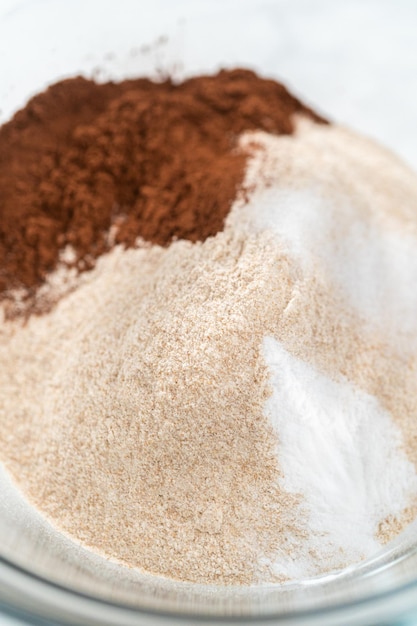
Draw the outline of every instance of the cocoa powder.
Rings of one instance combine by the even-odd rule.
[[[70,244],[75,250],[74,263],[78,270],[90,269],[97,257],[116,243],[133,244],[138,237],[165,246],[175,239],[203,240],[220,230],[243,179],[246,157],[237,150],[237,137],[245,130],[260,129],[277,134],[290,134],[293,130],[292,114],[302,113],[320,122],[325,121],[303,105],[280,84],[260,78],[250,71],[238,69],[190,79],[180,84],[167,80],[158,84],[146,78],[102,85],[83,78],[74,78],[57,83],[35,97],[9,122],[0,128],[0,295],[15,288],[24,288],[29,295],[57,265],[60,250]]]

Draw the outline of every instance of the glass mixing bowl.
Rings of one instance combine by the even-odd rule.
[[[417,8],[413,0],[396,3],[375,0],[335,3],[330,0],[248,0],[152,1],[152,5],[136,0],[0,0],[0,122],[5,121],[33,94],[61,78],[81,73],[102,80],[145,75],[173,74],[176,78],[226,67],[246,66],[282,80],[323,112],[383,140],[417,166],[417,133],[412,124],[417,103],[414,26]],[[257,622],[326,626],[332,624],[417,624],[417,524],[411,525],[395,543],[371,560],[334,575],[282,586],[220,587],[176,583],[130,570],[85,551],[57,532],[25,502],[4,472],[0,472],[0,624],[23,623],[117,626],[186,623],[225,624],[235,620],[242,624]]]

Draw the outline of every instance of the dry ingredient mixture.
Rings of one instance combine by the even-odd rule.
[[[345,567],[373,555],[417,517],[417,177],[393,156],[371,142],[322,119],[289,94],[283,86],[241,69],[175,84],[144,79],[100,86],[83,78],[63,81],[37,96],[0,131],[0,285],[3,320],[0,326],[0,458],[28,499],[58,528],[93,551],[149,573],[199,583],[247,584],[299,580]]]
[[[246,158],[238,148],[238,137],[243,131],[259,129],[276,134],[290,134],[293,130],[292,114],[302,113],[318,121],[324,121],[294,98],[282,85],[270,80],[262,80],[248,70],[221,71],[216,77],[197,77],[176,86],[169,80],[158,84],[146,78],[118,83],[98,84],[82,78],[70,79],[52,86],[45,92],[35,97],[7,124],[0,128],[0,293],[22,286],[24,297],[29,297],[58,263],[60,252],[68,245],[72,246],[74,264],[81,270],[90,268],[95,258],[118,243],[133,245],[138,237],[155,244],[168,245],[174,238],[201,241],[219,232],[243,179]]]

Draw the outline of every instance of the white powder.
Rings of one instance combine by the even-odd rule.
[[[391,418],[374,397],[354,387],[349,381],[335,382],[289,354],[273,337],[267,337],[264,342],[264,352],[267,364],[271,368],[273,391],[266,408],[278,437],[277,453],[283,473],[282,485],[287,491],[302,494],[305,499],[305,523],[308,534],[307,542],[296,546],[287,564],[295,578],[316,574],[325,569],[334,569],[335,562],[347,563],[371,556],[378,548],[376,537],[381,520],[391,515],[400,515],[417,492],[417,476],[414,467],[407,458],[402,447],[402,434]],[[284,558],[280,554],[275,566],[281,570]]]
[[[243,144],[257,143],[264,151],[250,165],[247,180],[257,186],[248,205],[242,208],[238,220],[244,215],[250,229],[270,229],[278,235],[280,240],[297,259],[304,271],[313,271],[321,275],[331,288],[340,291],[345,297],[347,306],[354,309],[373,325],[380,324],[394,341],[404,338],[406,344],[412,336],[414,348],[417,335],[417,213],[416,175],[390,153],[374,143],[336,126],[319,126],[302,119],[295,137],[276,137],[260,132],[246,135]]]

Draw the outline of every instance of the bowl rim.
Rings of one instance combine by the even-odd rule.
[[[113,600],[105,599],[87,592],[80,591],[28,570],[0,555],[0,612],[14,618],[26,620],[31,619],[28,623],[38,626],[49,624],[52,617],[56,626],[83,623],[78,621],[74,622],[60,621],[60,616],[52,609],[57,602],[43,603],[43,608],[48,610],[48,617],[41,611],[37,611],[33,603],[27,608],[7,599],[7,591],[2,598],[3,583],[6,579],[10,585],[10,574],[23,583],[35,585],[35,590],[41,588],[43,592],[55,594],[55,600],[67,599],[65,610],[69,618],[83,618],[83,611],[72,612],[68,605],[73,601],[78,602],[77,606],[88,604],[90,608],[110,609],[136,618],[140,616],[151,619],[159,618],[189,624],[201,623],[248,624],[265,623],[288,624],[307,623],[318,618],[329,618],[333,621],[324,623],[334,624],[333,618],[345,617],[346,611],[350,609],[360,609],[361,613],[356,612],[354,623],[363,623],[359,619],[371,609],[376,609],[381,601],[401,600],[405,596],[412,599],[411,605],[404,607],[406,614],[417,621],[417,572],[415,578],[398,586],[348,601],[339,601],[324,607],[296,609],[279,613],[271,611],[261,614],[245,613],[230,615],[221,615],[198,612],[159,610],[148,607],[138,607]],[[24,585],[13,589],[21,599],[25,599]],[[398,611],[393,614],[394,622],[384,622],[393,625],[400,616]],[[96,624],[104,624],[101,616]],[[118,622],[108,621],[109,625]],[[323,621],[313,623],[324,624]],[[120,621],[120,626],[126,622]]]

